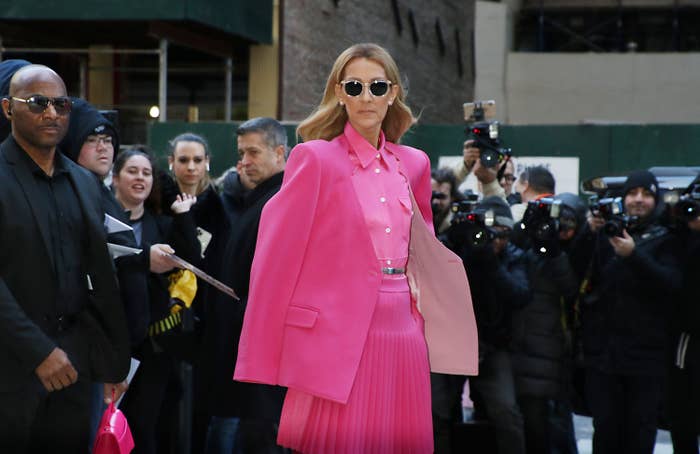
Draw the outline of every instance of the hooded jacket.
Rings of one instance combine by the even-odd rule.
[[[119,149],[119,138],[115,126],[93,106],[85,100],[77,98],[72,98],[72,106],[68,131],[59,146],[63,153],[72,160],[77,162],[80,151],[85,141],[89,135],[104,134],[109,134],[112,138],[115,152],[114,157]]]

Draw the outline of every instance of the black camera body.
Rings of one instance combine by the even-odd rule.
[[[474,147],[479,148],[480,152],[480,162],[486,167],[492,168],[497,166],[502,163],[512,155],[511,149],[501,147],[499,137],[499,121],[487,121],[486,119],[494,116],[495,112],[495,101],[490,100],[488,101],[476,101],[472,103],[467,103],[463,104],[465,121],[468,123],[467,133],[475,142]]]
[[[457,229],[461,234],[457,242],[463,244],[465,243],[473,248],[479,248],[484,247],[491,243],[496,237],[495,231],[490,228],[493,224],[493,214],[476,212],[462,213],[457,219],[453,218],[453,223],[452,227]]]
[[[480,150],[480,162],[486,167],[495,167],[497,166],[512,155],[511,149],[500,147],[500,141],[498,135],[499,122],[495,121],[488,122],[483,121],[473,123],[469,129],[471,136],[475,140],[474,146]]]
[[[473,212],[478,204],[478,194],[466,194],[465,199],[457,201],[452,203],[450,208],[453,214],[452,221],[453,223],[462,221],[465,219],[466,215]]]
[[[681,196],[674,207],[674,214],[679,220],[685,223],[689,222],[700,216],[700,183],[696,183],[691,186],[686,193]]]
[[[560,221],[561,207],[561,200],[556,200],[550,197],[529,201],[521,222],[519,226],[529,237],[535,252],[541,255],[547,255],[551,253],[552,245],[558,244],[561,225]]]
[[[636,222],[637,217],[630,217],[624,213],[624,208],[623,201],[621,197],[599,199],[594,195],[589,201],[589,209],[593,215],[602,217],[605,221],[602,231],[608,237],[622,236],[623,230],[627,229]]]
[[[507,236],[508,232],[501,232],[493,228],[495,224],[495,216],[493,210],[481,211],[476,209],[478,195],[474,194],[469,199],[458,202],[452,204],[453,216],[449,236],[451,243],[457,246],[467,246],[473,249],[483,248],[491,244],[494,239]]]

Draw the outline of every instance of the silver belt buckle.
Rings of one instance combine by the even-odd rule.
[[[404,268],[384,267],[383,269],[382,267],[382,273],[384,274],[391,275],[402,274],[406,273]]]

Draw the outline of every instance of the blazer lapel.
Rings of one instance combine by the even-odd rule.
[[[19,153],[25,153],[13,142],[9,142],[9,145],[5,147],[4,152],[6,160],[8,161],[17,180],[24,193],[42,237],[45,248],[53,269],[55,269],[55,261],[51,244],[49,226],[46,219],[41,219],[37,202],[41,198],[35,182],[35,178],[31,171],[22,165],[17,165],[17,160],[20,159]]]

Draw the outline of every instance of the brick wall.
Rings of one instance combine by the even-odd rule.
[[[298,121],[306,117],[320,101],[328,74],[337,55],[352,44],[360,42],[375,42],[387,48],[397,62],[408,91],[408,102],[416,115],[420,114],[420,123],[459,123],[463,122],[462,103],[473,99],[472,39],[474,0],[284,0],[281,30],[282,61],[281,115],[283,120]],[[440,50],[436,24],[439,20],[444,46],[444,55]],[[412,12],[417,39],[415,44],[410,18]],[[459,29],[460,51],[458,55],[455,33]],[[395,11],[398,10],[401,26],[399,33]],[[462,75],[458,70],[458,57],[462,65]]]

